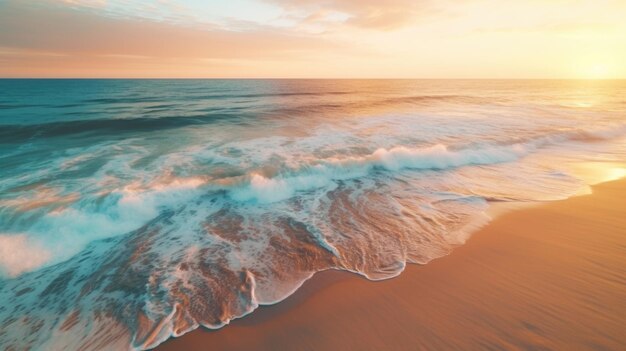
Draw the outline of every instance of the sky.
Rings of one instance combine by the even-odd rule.
[[[0,0],[0,77],[103,77],[156,78],[160,77],[203,78],[626,78],[626,0],[257,0]]]

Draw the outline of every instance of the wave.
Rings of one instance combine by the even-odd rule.
[[[122,133],[148,132],[197,125],[207,124],[225,120],[231,120],[235,123],[244,119],[244,114],[213,113],[194,116],[176,116],[152,118],[148,117],[117,119],[106,118],[87,120],[79,120],[23,125],[0,125],[0,143],[11,143],[22,142],[33,139],[58,137],[83,134],[88,135],[118,135]]]
[[[23,195],[20,199],[0,199],[0,205],[17,213],[27,213],[33,210],[52,211],[41,216],[30,229],[30,236],[43,237],[56,228],[64,228],[55,241],[71,243],[55,250],[56,253],[39,262],[39,266],[57,263],[72,256],[84,248],[91,241],[125,234],[138,228],[166,208],[177,207],[201,196],[219,197],[224,194],[231,200],[242,203],[269,205],[302,196],[307,196],[319,190],[323,193],[331,192],[349,181],[361,181],[380,177],[381,172],[392,179],[401,178],[406,171],[434,171],[441,175],[445,171],[467,166],[488,165],[515,162],[543,147],[569,141],[588,141],[606,140],[621,136],[626,132],[626,126],[583,131],[579,130],[560,132],[527,140],[522,143],[503,145],[490,144],[462,149],[439,144],[425,147],[398,146],[389,148],[379,148],[371,153],[359,156],[335,157],[316,159],[292,168],[286,167],[269,173],[258,170],[222,177],[207,175],[191,177],[163,177],[146,184],[140,182],[128,184],[122,188],[101,192],[97,197],[97,206],[90,205],[92,200],[75,192],[63,194],[44,188],[35,188],[32,196]],[[72,167],[86,157],[61,162],[62,169]],[[497,202],[499,197],[481,195]],[[502,201],[511,201],[508,197],[500,195]],[[83,234],[90,226],[89,235]]]
[[[35,244],[28,238],[26,234],[10,234],[8,235],[0,235],[0,280],[2,276],[14,277],[21,274],[41,267],[52,257],[51,253],[40,245]]]
[[[328,186],[334,180],[343,180],[361,177],[376,170],[398,171],[404,169],[429,170],[440,170],[468,165],[480,165],[514,161],[528,152],[525,147],[519,144],[508,146],[451,151],[444,145],[439,144],[424,148],[410,148],[402,146],[386,149],[382,148],[367,156],[340,158],[318,161],[313,165],[285,173],[280,176],[269,178],[255,172],[249,178],[249,184],[233,191],[233,198],[242,201],[253,200],[266,203],[284,200],[291,197],[297,192]]]
[[[564,139],[574,141],[588,142],[599,141],[604,141],[622,137],[626,134],[626,124],[619,124],[607,127],[603,127],[599,128],[584,130],[579,130],[571,131],[563,133]]]
[[[77,193],[61,194],[43,188],[38,190],[33,197],[23,196],[19,199],[0,201],[0,205],[23,213],[35,209],[51,209],[31,229],[31,235],[43,237],[53,228],[64,228],[57,240],[71,243],[39,263],[47,265],[59,262],[72,256],[84,248],[87,243],[97,239],[122,235],[140,227],[165,208],[177,207],[199,196],[218,196],[222,193],[232,200],[242,203],[267,205],[314,193],[319,190],[327,194],[348,181],[362,181],[367,178],[378,177],[381,172],[393,179],[403,176],[404,171],[444,171],[467,166],[488,165],[515,162],[543,147],[570,141],[581,141],[590,142],[618,137],[626,133],[626,125],[584,131],[574,130],[559,132],[508,145],[488,144],[471,148],[451,148],[442,144],[423,147],[398,146],[389,148],[380,148],[369,154],[358,156],[336,157],[316,159],[292,168],[285,167],[270,173],[254,170],[242,175],[228,175],[221,177],[206,175],[191,177],[163,177],[147,184],[131,183],[122,188],[102,193],[106,196],[106,201],[98,200],[99,206],[90,206],[87,198],[81,198]],[[95,223],[99,224],[87,236],[82,233]],[[482,195],[497,202],[499,197]],[[510,197],[500,196],[503,201],[511,201]],[[62,168],[68,168],[67,161],[62,163]],[[81,160],[72,159],[70,165]]]
[[[418,95],[404,96],[387,99],[380,102],[381,103],[414,103],[443,102],[473,103],[477,103],[484,102],[482,103],[492,102],[478,96],[464,95],[452,95],[443,94],[439,95]]]
[[[27,108],[40,107],[43,105],[31,104],[0,104],[0,110],[18,109],[23,108]]]
[[[261,98],[284,97],[310,96],[315,97],[334,95],[347,95],[352,93],[350,92],[338,91],[334,92],[330,91],[310,92],[287,92],[265,93],[242,93],[233,91],[232,93],[224,94],[225,93],[209,94],[191,94],[180,98],[180,101],[199,100],[228,100],[246,98]],[[164,99],[157,96],[153,97],[137,96],[135,97],[98,98],[84,100],[81,102],[90,104],[94,103],[99,104],[127,104],[151,102],[160,102]],[[176,102],[176,99],[167,99],[171,102]]]
[[[440,144],[428,147],[414,148],[399,146],[388,149],[381,148],[368,155],[352,157],[323,159],[297,169],[284,171],[276,176],[268,177],[256,172],[246,177],[243,185],[231,191],[235,200],[268,203],[288,199],[298,192],[324,187],[337,180],[344,180],[362,177],[376,170],[394,171],[409,170],[442,170],[472,165],[486,165],[516,161],[534,151],[545,146],[571,141],[580,142],[606,141],[623,136],[626,132],[626,126],[622,124],[588,130],[569,130],[529,139],[524,142],[507,145],[485,145],[481,147],[451,150],[446,145]]]
[[[334,158],[319,160],[312,164],[288,171],[274,177],[267,177],[254,172],[247,175],[216,179],[207,176],[187,178],[169,177],[144,185],[140,183],[127,185],[123,188],[109,192],[105,201],[99,200],[99,206],[91,206],[76,194],[62,196],[47,189],[37,190],[32,197],[0,201],[0,205],[24,212],[46,206],[53,206],[53,211],[43,216],[30,229],[30,237],[46,237],[49,232],[61,228],[54,241],[49,240],[49,247],[53,242],[66,243],[54,249],[54,255],[47,255],[45,260],[39,260],[37,265],[30,268],[53,264],[71,257],[82,250],[89,242],[103,238],[118,236],[135,230],[154,217],[164,208],[177,207],[203,194],[225,191],[231,199],[241,202],[268,204],[288,199],[299,193],[322,188],[329,191],[337,187],[336,182],[360,178],[377,171],[400,171],[404,169],[421,170],[439,170],[469,165],[480,165],[514,161],[528,152],[520,145],[451,151],[445,146],[440,144],[422,148],[395,147],[388,150],[381,148],[369,155],[358,157]],[[8,264],[6,269],[11,275],[25,271]],[[333,252],[329,244],[323,244]]]

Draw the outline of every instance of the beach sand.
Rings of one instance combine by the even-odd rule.
[[[397,278],[374,283],[350,273],[331,271],[317,274],[292,296],[277,305],[264,307],[218,331],[200,329],[162,344],[157,350],[421,350],[479,349],[484,350],[626,350],[626,179],[594,186],[592,194],[540,205],[504,214],[473,235],[469,241],[449,255],[423,266],[411,265]]]

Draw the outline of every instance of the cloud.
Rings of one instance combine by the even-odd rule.
[[[238,75],[235,68],[252,61],[257,66],[266,61],[289,61],[294,62],[314,56],[320,52],[340,52],[347,47],[319,36],[258,26],[236,31],[198,26],[193,23],[182,25],[163,21],[102,15],[89,9],[71,7],[64,4],[43,1],[33,2],[11,0],[0,3],[0,76],[24,76],[23,72],[33,72],[39,76],[76,75],[100,76],[100,72],[107,76],[135,76],[157,71],[166,76],[190,76],[192,68],[209,76],[220,76],[220,69],[227,67],[230,75]]]
[[[315,50],[322,48],[331,48],[335,45],[318,37],[301,34],[291,34],[267,28],[244,32],[186,27],[157,21],[104,17],[94,13],[59,7],[43,8],[29,5],[20,1],[9,1],[0,6],[0,21],[2,28],[0,32],[0,47],[24,49],[42,52],[54,52],[68,54],[111,55],[181,58],[253,58],[257,59],[281,57],[290,53]]]
[[[303,13],[307,19],[320,13],[324,13],[333,12],[345,14],[348,18],[344,21],[347,24],[364,28],[384,30],[390,30],[400,28],[410,24],[418,18],[437,12],[432,1],[422,0],[319,0],[265,0],[280,6],[292,13]]]
[[[593,0],[517,0],[505,3],[484,0],[232,0],[249,4],[249,8],[190,0],[106,0],[0,0],[0,77],[246,77],[250,78],[371,77],[552,77],[569,75],[563,63],[593,53],[604,60],[619,61],[624,54],[622,43],[626,28],[621,15],[626,8],[623,0],[607,0],[606,6],[599,7]]]
[[[572,33],[609,31],[615,28],[614,24],[595,22],[565,22],[559,23],[552,22],[548,23],[545,23],[530,25],[506,26],[492,27],[483,27],[473,30],[478,33],[545,33]]]
[[[107,2],[107,0],[56,0],[58,1],[65,4],[69,5],[80,6],[95,7],[102,8],[106,6]]]

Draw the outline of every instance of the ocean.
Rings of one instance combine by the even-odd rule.
[[[589,191],[589,185],[626,175],[619,164],[626,161],[626,81],[524,80],[0,80],[0,349],[146,349],[201,326],[216,329],[262,305],[281,302],[316,272],[331,269],[350,271],[375,281],[400,275],[407,263],[423,264],[447,254],[470,238],[472,232],[489,221],[498,206],[559,200]]]

